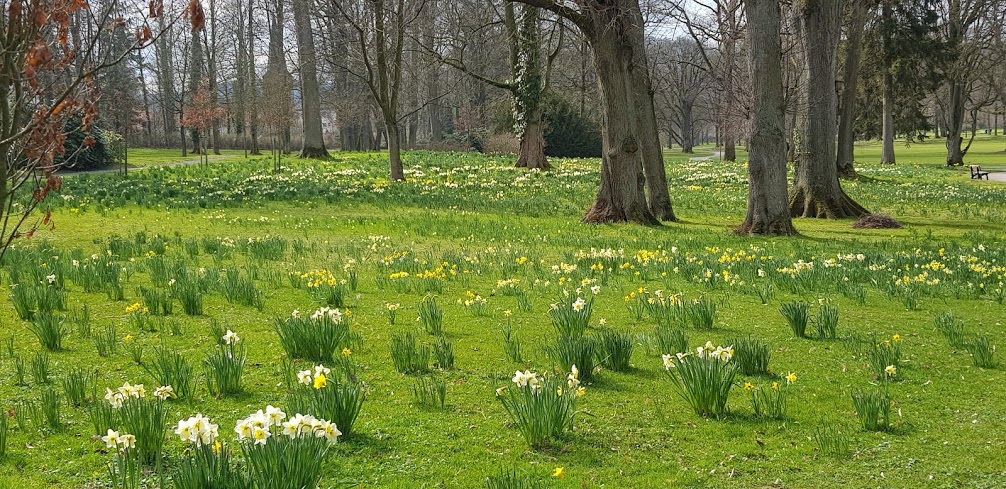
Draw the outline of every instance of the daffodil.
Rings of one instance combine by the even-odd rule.
[[[745,382],[743,385],[743,389],[746,391],[750,391],[754,388],[754,384],[753,384],[750,382]]]
[[[891,377],[897,376],[896,375],[896,373],[897,369],[895,365],[888,365],[885,369],[885,374]]]
[[[563,479],[566,477],[566,473],[564,469],[564,467],[556,467],[552,473],[552,477]]]
[[[788,384],[793,383],[797,381],[797,376],[795,373],[791,372],[785,377]]]
[[[324,388],[327,384],[327,378],[323,373],[315,376],[313,383],[313,387],[316,389],[320,389]]]

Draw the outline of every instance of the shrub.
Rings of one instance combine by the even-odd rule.
[[[55,156],[54,163],[63,164],[67,168],[75,170],[93,170],[114,165],[120,163],[125,158],[125,145],[124,138],[116,132],[93,126],[88,132],[83,131],[81,117],[72,117],[64,124],[64,132],[66,136],[63,147],[63,154]],[[85,140],[89,136],[94,143],[90,146],[85,145]]]

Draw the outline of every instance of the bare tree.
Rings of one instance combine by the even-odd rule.
[[[355,44],[365,73],[353,73],[363,79],[380,111],[387,135],[387,143],[389,154],[390,178],[396,181],[405,180],[401,157],[401,136],[399,107],[403,76],[403,52],[405,47],[406,31],[420,16],[425,6],[423,2],[406,4],[406,0],[363,0],[353,3],[345,3],[333,0],[325,3],[322,11],[323,15],[341,17],[355,33]]]
[[[968,101],[982,75],[1002,61],[990,47],[1001,33],[1000,29],[1006,3],[1002,0],[948,0],[940,3],[944,39],[951,48],[946,55],[950,65],[947,75],[946,94],[943,110],[947,120],[946,133],[947,158],[945,163],[949,166],[964,165],[963,160],[973,141],[974,133],[965,147],[963,133]],[[972,110],[980,104],[971,103]]]

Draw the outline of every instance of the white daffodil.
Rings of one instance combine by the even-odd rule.
[[[105,442],[107,448],[116,448],[119,442],[119,433],[109,428],[106,435],[101,437],[101,441]]]
[[[225,344],[230,345],[239,341],[240,341],[240,337],[235,333],[231,330],[229,328],[223,336],[221,337]]]

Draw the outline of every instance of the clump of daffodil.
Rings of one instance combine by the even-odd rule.
[[[736,362],[732,362],[734,351],[732,346],[716,346],[707,340],[705,346],[697,347],[694,353],[663,354],[662,359],[665,371],[679,395],[689,404],[696,413],[702,416],[720,416],[726,413],[726,404],[729,392],[739,369]]]
[[[293,391],[291,398],[291,405],[336,423],[345,434],[349,435],[365,400],[365,385],[358,379],[355,366],[347,350],[330,368],[322,364],[317,364],[312,368],[299,371],[296,376],[298,385]]]
[[[585,393],[585,388],[580,384],[578,368],[573,364],[570,372],[563,378],[548,374],[542,375],[530,370],[516,371],[509,385],[496,388],[496,395],[525,440],[533,447],[540,447],[555,441],[572,430],[579,400]]]
[[[772,381],[767,389],[760,387],[749,381],[744,382],[743,387],[744,391],[748,393],[750,397],[752,406],[755,416],[759,417],[777,419],[783,419],[786,415],[788,390],[791,385],[797,382],[797,374],[793,372],[789,372],[784,378],[785,384],[778,381]]]
[[[309,414],[297,414],[290,416],[278,408],[267,406],[265,410],[260,410],[236,422],[234,430],[249,467],[252,481],[255,485],[264,487],[277,481],[284,481],[284,487],[318,487],[321,466],[330,444],[335,443],[342,433],[335,423]],[[297,460],[297,463],[285,463],[289,460]]]
[[[903,343],[900,335],[894,334],[889,339],[879,340],[871,338],[869,349],[866,352],[866,356],[875,376],[878,380],[889,381],[897,380],[897,372],[900,366],[901,348]]]

